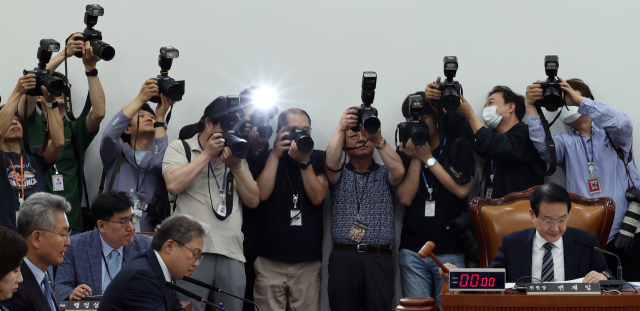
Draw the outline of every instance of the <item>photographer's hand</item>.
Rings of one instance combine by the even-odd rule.
[[[85,67],[85,71],[88,72],[96,68],[96,63],[101,59],[96,55],[94,53],[93,48],[90,44],[90,42],[86,41],[82,48],[83,55],[82,60]]]
[[[24,95],[28,91],[36,87],[36,82],[35,75],[33,74],[29,74],[20,77],[16,86],[13,92],[18,95],[20,96]]]
[[[239,171],[237,170],[242,170],[242,160],[234,156],[231,152],[229,148],[230,147],[224,147],[224,148],[222,152],[221,159],[225,164],[234,174],[234,175]]]
[[[533,83],[527,87],[525,95],[525,104],[526,110],[528,115],[539,115],[535,106],[536,101],[543,99],[543,91],[540,85]],[[537,80],[538,83],[541,80]]]
[[[242,165],[242,160],[237,158],[233,155],[228,147],[224,147],[221,159],[230,170],[234,177],[236,185],[235,188],[242,203],[249,208],[256,208],[260,202],[260,191],[258,185],[248,175]]]
[[[64,129],[63,125],[62,118],[52,117],[47,119],[47,124],[48,122],[51,138],[44,154],[44,157],[47,163],[51,164],[55,162],[59,153],[64,145],[65,141],[64,133]],[[44,100],[48,103],[54,102],[56,98],[52,93],[51,95],[43,84],[41,88]],[[53,116],[59,112],[58,108],[42,107],[47,110],[47,116]],[[58,103],[59,105],[65,103]]]
[[[557,78],[561,81],[560,85],[564,92],[564,97],[567,105],[572,106],[580,106],[584,98],[584,97],[579,94],[574,90],[572,88],[564,79],[558,76]]]
[[[339,122],[339,124],[338,129],[344,133],[348,130],[355,127],[358,127],[358,122],[357,111],[354,109],[347,109],[343,114]]]
[[[427,102],[431,105],[432,105],[434,100],[436,101],[441,99],[441,92],[437,83],[441,83],[441,77],[438,77],[435,83],[429,83],[425,89],[425,93],[427,100]]]
[[[171,106],[173,106],[176,102],[167,97],[163,94],[160,94],[161,100],[156,107],[156,121],[159,122],[164,122],[167,113]]]
[[[79,40],[77,41],[74,39],[78,38],[82,38],[83,36],[82,34],[74,33],[67,42],[66,48],[62,49],[59,53],[52,57],[50,61],[47,64],[46,68],[52,72],[56,70],[59,66],[65,59],[65,49],[66,49],[66,58],[73,56],[77,52],[82,52],[84,44],[84,42]]]
[[[207,144],[203,147],[205,148],[203,152],[211,162],[215,162],[223,150],[225,141],[221,138],[223,133],[215,133],[208,139]]]
[[[456,113],[464,118],[468,121],[471,128],[474,134],[481,128],[484,126],[482,122],[475,113],[473,109],[467,100],[460,94],[461,101],[460,106],[457,108]]]
[[[148,102],[151,98],[155,96],[159,96],[159,88],[155,80],[151,79],[145,81],[137,97],[129,104],[123,109],[123,114],[129,118],[133,118],[133,117],[140,109],[144,104]]]
[[[277,132],[277,134],[276,139],[274,143],[273,149],[270,155],[270,157],[272,156],[278,159],[282,157],[283,153],[287,150],[290,150],[290,146],[291,142],[290,140],[284,140],[284,139],[289,133],[287,130],[286,132],[284,127]]]
[[[422,162],[426,163],[428,159],[433,158],[433,156],[430,145],[428,142],[421,146],[415,146],[415,151],[417,155]]]
[[[303,163],[301,162],[309,163],[310,161],[311,156],[311,152],[307,153],[304,153],[299,150],[295,141],[291,141],[291,144],[289,148],[289,155],[292,159],[298,163]]]
[[[265,139],[261,138],[261,137],[257,131],[257,127],[253,127],[249,132],[248,136],[250,144],[253,149],[257,149],[263,151],[269,140],[269,138],[265,138]],[[268,149],[268,145],[266,148]]]

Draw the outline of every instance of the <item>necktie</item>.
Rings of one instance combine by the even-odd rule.
[[[49,282],[49,279],[48,274],[45,273],[45,277],[44,277],[41,285],[44,291],[44,295],[50,307],[51,311],[56,311],[52,297],[52,291],[51,286]]]
[[[105,283],[103,287],[103,293],[106,289],[106,288],[112,280],[112,278],[116,276],[120,269],[119,262],[118,258],[119,260],[120,255],[116,249],[114,249],[110,252],[109,256],[107,268],[107,274],[104,279],[105,279]]]
[[[547,242],[543,247],[545,248],[545,252],[543,258],[541,278],[543,282],[549,282],[553,281],[554,277],[554,269],[553,258],[551,250],[554,244]]]

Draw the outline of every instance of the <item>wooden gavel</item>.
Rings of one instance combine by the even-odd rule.
[[[430,256],[434,261],[445,273],[449,273],[449,272],[448,268],[443,265],[443,264],[432,252],[435,247],[435,243],[431,241],[428,241],[421,249],[418,253],[420,257],[424,259],[428,256]]]

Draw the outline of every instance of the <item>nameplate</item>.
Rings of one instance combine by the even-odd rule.
[[[98,309],[100,302],[98,301],[77,301],[73,302],[71,301],[67,301],[67,302],[60,304],[61,309],[66,310],[73,310],[90,311],[94,311]]]
[[[601,289],[599,283],[527,283],[526,287],[526,291],[528,295],[555,295],[559,294],[580,295],[601,295]]]

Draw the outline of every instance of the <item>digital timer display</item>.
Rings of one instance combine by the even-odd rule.
[[[450,269],[449,278],[449,287],[451,291],[505,291],[506,273],[504,268],[456,268],[454,269]]]

